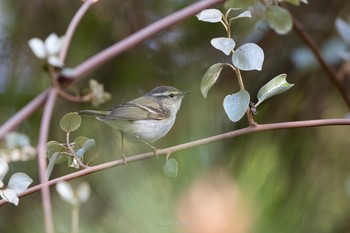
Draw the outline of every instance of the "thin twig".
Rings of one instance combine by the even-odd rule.
[[[187,149],[211,143],[244,135],[259,132],[276,130],[298,128],[316,127],[325,126],[346,125],[350,125],[350,119],[345,119],[341,118],[339,119],[326,119],[314,120],[298,121],[277,123],[265,124],[260,124],[253,127],[248,127],[217,135],[190,142],[159,150],[157,154],[160,156],[168,155],[169,153],[173,153]],[[45,183],[39,184],[28,189],[18,196],[21,197],[31,194],[38,191],[43,185],[50,186],[57,184],[58,182],[71,180],[80,177],[88,175],[96,172],[108,169],[113,167],[125,165],[124,159],[120,159],[94,166],[48,181]],[[126,161],[128,165],[129,164],[138,161],[151,158],[155,156],[154,152],[149,152],[127,157]],[[3,200],[0,200],[0,206],[7,203]]]
[[[1,141],[6,134],[6,133],[12,130],[33,113],[41,106],[45,103],[46,100],[48,95],[52,89],[53,88],[49,88],[45,91],[44,91],[36,97],[9,119],[0,127],[0,139]]]
[[[45,176],[45,172],[47,168],[46,147],[46,143],[48,138],[48,134],[52,115],[52,112],[54,107],[57,94],[56,90],[52,88],[48,96],[47,102],[46,102],[42,118],[39,137],[38,148],[38,157],[39,177],[40,183],[45,185],[41,186],[42,202],[43,207],[45,223],[46,233],[54,233],[54,225],[52,215],[52,210],[50,193],[49,186],[45,184],[46,181]]]
[[[88,168],[88,166],[84,164],[81,160],[76,154],[74,150],[71,145],[70,140],[70,134],[68,131],[66,134],[66,141],[67,147],[69,151],[73,156],[76,161],[79,165],[80,166],[84,168]]]
[[[64,63],[69,46],[74,33],[80,21],[87,11],[92,4],[96,2],[96,0],[86,0],[76,13],[70,22],[70,23],[66,31],[64,39],[64,43],[61,50],[59,55],[59,59],[62,64],[64,64]]]
[[[329,65],[327,63],[323,58],[317,45],[313,38],[305,31],[301,23],[293,16],[293,21],[294,29],[300,37],[311,50],[313,52],[321,66],[327,75],[328,77],[336,87],[337,88],[348,107],[350,110],[350,98],[349,94],[341,81],[338,77],[336,71]]]

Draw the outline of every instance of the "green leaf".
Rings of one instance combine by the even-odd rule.
[[[211,41],[211,45],[215,48],[221,51],[227,55],[229,55],[235,46],[235,43],[233,39],[224,37],[219,37],[221,38],[213,38]]]
[[[218,78],[225,63],[219,63],[212,65],[207,71],[201,81],[201,87],[200,85],[202,95],[206,98],[209,90],[216,82]]]
[[[266,12],[267,21],[272,29],[278,34],[287,34],[292,28],[293,24],[291,15],[288,10],[278,6],[268,6]]]
[[[82,148],[86,141],[89,140],[87,137],[81,136],[77,136],[79,137],[75,138],[74,143],[74,148]]]
[[[232,58],[232,62],[234,66],[242,70],[247,71],[252,70],[256,70],[261,71],[264,60],[264,53],[262,49],[257,45],[253,43],[246,43],[241,46],[233,53]]]
[[[196,15],[198,19],[198,20],[206,22],[214,23],[222,21],[221,20],[223,15],[219,10],[215,9],[206,9],[200,12],[200,13]]]
[[[60,153],[59,152],[55,152],[51,157],[49,160],[49,162],[47,166],[47,168],[45,172],[45,180],[48,181],[50,176],[51,176],[54,166],[57,162],[56,162],[60,156]],[[67,159],[67,157],[64,158]]]
[[[60,122],[60,126],[62,130],[68,133],[76,130],[80,127],[81,123],[81,117],[76,113],[72,113],[74,112],[66,114],[63,118],[62,118]]]
[[[62,162],[66,161],[67,157],[66,152],[67,152],[67,148],[63,145],[59,143],[56,141],[50,141],[46,143],[47,152],[47,156],[50,161],[51,159],[51,158],[57,151],[59,154],[58,158],[56,158],[55,163],[56,164],[62,163]]]
[[[240,120],[244,115],[248,108],[249,107],[250,97],[249,93],[245,90],[242,90],[237,93],[231,95],[227,95],[224,99],[223,105],[226,113],[231,121],[236,122]]]
[[[255,0],[227,0],[225,3],[224,7],[227,9],[230,8],[238,9],[245,8],[251,6],[255,4]]]
[[[171,158],[169,159],[167,159],[165,164],[163,168],[165,174],[170,177],[177,177],[178,169],[178,164],[176,160],[177,159]]]
[[[258,101],[258,103],[254,105],[256,107],[260,104],[267,99],[272,97],[273,96],[280,94],[286,91],[291,88],[294,84],[289,84],[286,80],[287,75],[285,74],[280,74],[271,80],[260,89],[257,95]]]

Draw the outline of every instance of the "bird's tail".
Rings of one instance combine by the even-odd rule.
[[[105,117],[109,115],[110,115],[110,111],[104,111],[88,110],[82,110],[77,113],[82,116],[95,117]]]

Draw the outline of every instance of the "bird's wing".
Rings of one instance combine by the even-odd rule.
[[[118,106],[110,110],[110,114],[104,117],[101,117],[101,119],[112,120],[112,119],[129,120],[160,120],[168,118],[170,116],[170,112],[158,107],[158,108],[152,107],[154,106],[140,105],[135,103],[129,102],[126,103]]]

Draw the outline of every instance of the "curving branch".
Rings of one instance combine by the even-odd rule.
[[[350,110],[350,94],[349,94],[338,76],[337,72],[324,60],[316,43],[312,37],[305,31],[301,23],[293,16],[293,25],[294,29],[297,33],[299,36],[310,49],[313,52],[319,63],[331,81],[336,87],[347,105],[347,106]]]
[[[314,120],[298,121],[277,123],[265,124],[261,124],[244,128],[221,134],[178,145],[163,149],[159,150],[157,154],[159,156],[165,156],[169,154],[169,153],[173,153],[187,149],[232,138],[258,132],[277,130],[286,129],[301,128],[314,127],[327,126],[346,125],[350,125],[350,119],[339,118],[341,119],[326,119]],[[57,184],[58,182],[71,180],[80,177],[84,176],[100,171],[108,169],[113,167],[125,165],[125,161],[122,159],[109,162],[87,168],[43,183],[39,184],[28,189],[19,195],[19,197],[23,197],[30,194],[34,193],[38,191],[44,186],[51,186]],[[157,156],[153,152],[149,152],[127,157],[126,161],[129,165],[129,163],[147,159]],[[6,204],[5,200],[0,200],[0,206]]]
[[[39,180],[41,184],[45,184],[46,180],[45,178],[45,174],[47,166],[46,147],[52,114],[55,104],[57,93],[55,88],[51,88],[49,92],[47,102],[46,102],[42,118],[39,137],[38,148],[37,146],[38,154]],[[45,225],[47,233],[54,233],[54,227],[52,213],[52,209],[50,193],[49,186],[47,185],[41,185],[42,202],[44,213]]]
[[[219,3],[224,2],[224,0],[202,0],[165,17],[142,29],[124,39],[117,43],[109,47],[90,58],[72,70],[71,69],[67,72],[61,72],[61,78],[68,78],[68,80],[73,79],[76,81],[83,77],[84,77],[105,63],[115,57],[132,48],[147,39],[168,28],[185,19],[194,15],[202,10]]]
[[[216,4],[224,2],[224,0],[202,0],[159,20],[154,23],[118,42],[106,49],[87,60],[75,68],[71,74],[59,74],[63,80],[63,86],[66,87],[72,83],[85,77],[89,73],[93,71],[109,60],[134,47],[143,41],[153,36],[159,32],[174,25],[175,24],[187,18],[192,16],[202,10]],[[43,105],[49,92],[49,89],[40,94],[7,121],[0,127],[0,141],[6,133],[12,130],[39,108]]]

